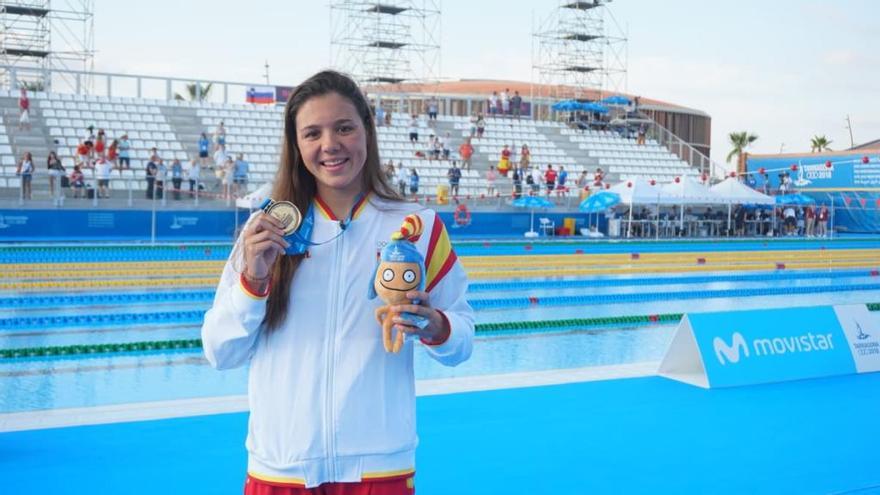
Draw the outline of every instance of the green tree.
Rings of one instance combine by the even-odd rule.
[[[757,135],[749,133],[746,130],[741,132],[734,132],[729,134],[729,139],[732,149],[725,159],[728,164],[734,156],[741,157],[747,147],[752,143],[758,139]]]
[[[174,98],[177,100],[184,100],[188,99],[191,101],[206,101],[214,83],[208,83],[204,86],[201,86],[198,82],[186,85],[186,89],[187,97],[185,97],[179,93],[175,93]],[[200,91],[196,91],[198,87]]]
[[[832,142],[831,140],[827,139],[825,135],[820,136],[816,134],[811,140],[811,151],[814,152],[831,151],[829,146]]]

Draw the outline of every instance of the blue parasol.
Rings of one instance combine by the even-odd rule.
[[[606,106],[599,103],[593,102],[590,102],[581,104],[581,110],[593,113],[599,113],[603,114],[609,112],[609,110]]]
[[[775,197],[776,205],[784,205],[803,206],[815,204],[817,202],[811,197],[801,193],[781,195]]]
[[[579,206],[580,211],[588,213],[596,213],[604,211],[620,203],[621,199],[619,195],[616,193],[605,191],[601,191],[590,196],[581,202]]]
[[[530,223],[530,231],[526,233],[526,237],[534,237],[538,235],[534,230],[534,210],[537,208],[551,208],[555,206],[555,204],[547,199],[539,196],[522,196],[522,197],[515,199],[511,204],[516,207],[523,208],[528,208],[531,210]]]
[[[601,102],[610,105],[625,106],[631,104],[631,100],[623,96],[619,95],[615,95],[604,98]]]
[[[554,111],[571,111],[580,110],[582,104],[575,100],[563,100],[553,104],[551,107]]]

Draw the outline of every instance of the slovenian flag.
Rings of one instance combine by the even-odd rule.
[[[247,89],[246,100],[248,103],[259,104],[275,104],[275,88],[271,86],[254,86]]]

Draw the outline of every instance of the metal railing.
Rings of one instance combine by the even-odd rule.
[[[699,151],[666,128],[658,123],[654,122],[649,128],[647,133],[647,137],[656,141],[678,157],[692,166],[699,169],[702,174],[707,174],[709,178],[722,178],[728,175],[729,171],[727,167],[716,162]]]

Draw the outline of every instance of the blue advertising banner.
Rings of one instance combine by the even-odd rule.
[[[834,307],[806,307],[693,314],[686,315],[679,325],[659,370],[661,376],[708,388],[737,386],[875,371],[880,370],[880,324],[877,316],[870,313],[864,305],[845,305]]]
[[[757,172],[748,179],[756,189],[761,189],[766,180],[773,190],[779,187],[781,175],[788,173],[794,188],[802,192],[857,189],[864,190],[880,190],[880,156],[876,153],[852,152],[850,153],[831,153],[748,157],[746,168],[748,172]],[[766,179],[758,173],[763,167],[766,173]],[[792,170],[793,164],[797,170]]]

